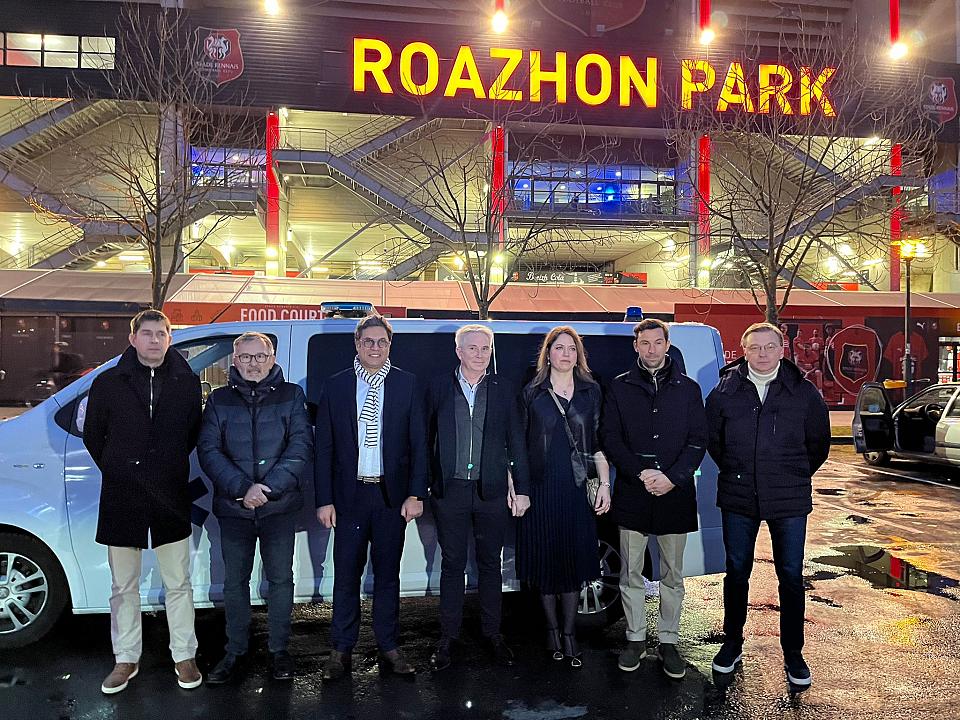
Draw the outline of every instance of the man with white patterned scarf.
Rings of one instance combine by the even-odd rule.
[[[317,518],[326,528],[334,528],[334,579],[331,651],[322,671],[323,680],[336,680],[351,670],[351,653],[359,635],[361,579],[369,548],[374,573],[373,628],[384,669],[404,676],[416,672],[399,649],[399,572],[406,523],[421,515],[428,490],[428,463],[422,401],[413,375],[391,365],[389,357],[393,334],[389,321],[375,315],[360,320],[355,331],[356,356],[353,366],[330,377],[322,390],[317,414],[315,479]]]

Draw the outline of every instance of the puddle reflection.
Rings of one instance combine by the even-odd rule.
[[[918,568],[909,562],[895,556],[883,548],[865,545],[835,547],[836,555],[826,555],[813,559],[817,563],[846,569],[868,581],[876,588],[893,588],[925,592],[957,600],[957,594],[946,591],[960,586],[960,581]]]

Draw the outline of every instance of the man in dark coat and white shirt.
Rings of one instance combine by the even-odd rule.
[[[497,662],[511,666],[514,655],[501,635],[502,553],[511,515],[521,517],[529,505],[529,474],[516,389],[488,370],[493,351],[494,333],[488,326],[473,324],[460,327],[455,334],[455,350],[460,362],[456,369],[439,375],[427,390],[428,445],[432,452],[431,500],[442,553],[440,592],[441,637],[430,663],[435,672],[451,665],[451,649],[461,630],[469,536],[475,540],[482,633]]]
[[[721,674],[732,673],[742,657],[750,578],[759,526],[765,520],[771,535],[774,563],[779,582],[780,612],[780,638],[788,681],[799,686],[811,685],[811,672],[801,653],[804,642],[804,606],[803,563],[807,515],[812,511],[811,477],[828,458],[831,437],[828,411],[821,395],[795,364],[784,358],[784,343],[781,329],[769,323],[756,323],[747,328],[740,341],[745,355],[722,370],[719,384],[709,395],[706,404],[710,432],[709,451],[719,468],[717,503],[722,512],[723,535],[726,557],[726,575],[724,579],[724,643],[712,662],[713,670]]]
[[[669,327],[660,320],[647,318],[634,326],[634,348],[639,355],[633,368],[613,380],[605,398],[600,431],[604,452],[617,470],[612,509],[619,528],[622,563],[620,587],[627,624],[627,645],[617,663],[622,671],[635,671],[646,654],[647,619],[642,571],[649,534],[657,536],[660,560],[660,608],[658,656],[665,674],[674,679],[684,678],[686,666],[677,649],[680,615],[684,596],[683,559],[687,533],[698,530],[695,474],[706,452],[707,427],[700,385],[684,374],[669,354]]]
[[[172,337],[169,319],[159,310],[144,310],[131,321],[130,345],[116,366],[100,374],[93,382],[88,396],[82,440],[103,475],[96,542],[106,545],[112,575],[111,630],[116,666],[100,687],[106,695],[121,692],[138,672],[142,645],[140,586],[142,548],[154,548],[165,591],[165,603],[171,650],[179,685],[186,690],[199,686],[203,680],[195,661],[197,646],[190,569],[191,499],[188,490],[191,451],[195,448],[201,417],[201,389],[199,379],[178,351],[169,352]]]
[[[268,583],[268,648],[272,655],[273,679],[287,681],[294,679],[294,662],[287,649],[294,596],[293,563],[297,512],[302,508],[304,475],[313,457],[313,431],[307,411],[305,395],[299,385],[285,381],[270,336],[248,331],[234,340],[233,364],[228,384],[212,392],[206,403],[198,445],[198,459],[214,486],[213,512],[219,518],[222,555],[225,567],[224,594],[227,640],[225,656],[208,675],[207,682],[212,685],[227,683],[237,675],[247,651],[250,620],[250,579],[258,539],[263,569]]]
[[[360,620],[360,585],[369,550],[374,572],[373,627],[383,669],[406,676],[416,672],[399,649],[399,613],[400,567],[406,524],[421,515],[428,490],[428,468],[422,396],[417,392],[415,376],[391,365],[389,356],[393,333],[388,321],[374,314],[359,321],[355,331],[356,355],[353,367],[330,376],[321,393],[316,420],[315,487],[318,520],[327,528],[334,528],[334,578],[331,652],[321,674],[324,680],[337,680],[351,669],[351,652],[358,639]]]

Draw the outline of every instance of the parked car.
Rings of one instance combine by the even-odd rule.
[[[25,413],[0,424],[0,602],[0,649],[22,646],[43,636],[68,604],[74,613],[108,613],[111,581],[106,548],[95,542],[101,475],[81,442],[87,394],[96,375],[117,363],[114,358]],[[324,378],[350,365],[355,354],[353,335],[356,320],[334,320],[225,323],[176,330],[172,351],[181,352],[201,379],[205,394],[227,383],[234,338],[246,331],[259,331],[272,337],[286,377],[304,388],[309,402],[316,403]],[[222,602],[223,569],[217,519],[211,514],[211,486],[193,455],[190,491],[194,499],[192,579],[196,606],[207,607]],[[415,320],[393,320],[396,334],[391,352],[392,362],[425,380],[456,365],[453,334],[464,321]],[[333,587],[333,546],[329,532],[318,523],[310,503],[299,517],[294,564],[296,601],[330,600]],[[708,457],[698,474],[700,530],[689,535],[683,567],[688,576],[720,572],[724,563],[720,515],[715,505],[717,469]],[[401,594],[408,596],[437,595],[439,587],[440,555],[434,522],[429,512],[407,526],[401,573]],[[543,336],[552,323],[501,321],[493,323],[496,334],[493,363],[499,373],[518,384],[530,375]],[[572,323],[583,336],[592,369],[602,383],[628,368],[637,359],[632,347],[632,323]],[[716,384],[724,359],[719,334],[714,328],[694,323],[672,324],[671,341],[683,351],[687,374],[699,382],[705,397]],[[584,588],[580,604],[581,618],[597,623],[616,617],[620,606],[618,584],[620,561],[615,527],[606,526],[598,551],[603,577]],[[140,590],[144,609],[162,609],[162,586],[152,553],[146,555]],[[517,589],[512,538],[503,552],[504,589]],[[265,591],[258,557],[253,570],[252,598],[262,604]],[[651,577],[655,579],[658,566],[655,543],[651,543]],[[468,565],[468,585],[476,585],[476,565]],[[368,567],[363,590],[370,591],[373,577]]]
[[[852,427],[855,448],[871,466],[886,465],[892,458],[916,460],[960,467],[960,383],[952,382],[928,387],[896,406],[891,401],[887,391],[881,383],[866,383],[858,394]]]

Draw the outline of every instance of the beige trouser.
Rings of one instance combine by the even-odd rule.
[[[622,565],[619,585],[627,624],[626,637],[628,641],[641,641],[647,638],[647,619],[645,607],[645,589],[642,573],[648,535],[621,527],[619,531]],[[681,609],[684,596],[684,587],[682,564],[687,534],[657,535],[660,562],[659,639],[661,643],[677,644]]]
[[[117,663],[138,663],[142,650],[142,632],[140,594],[139,588],[142,568],[142,549],[108,546],[108,558],[112,574],[111,617],[111,638]],[[156,547],[155,552],[165,592],[165,606],[170,639],[170,649],[174,662],[191,659],[196,656],[197,642],[194,626],[194,611],[192,589],[190,578],[190,537],[182,540]]]

